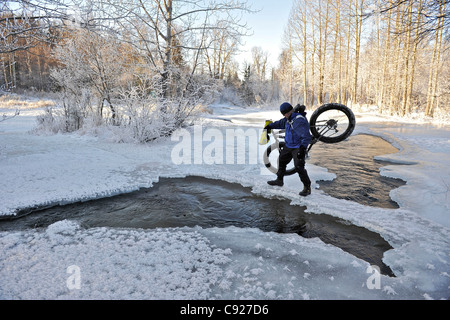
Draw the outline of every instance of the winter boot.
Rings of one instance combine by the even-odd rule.
[[[272,186],[283,186],[283,184],[284,184],[282,179],[277,178],[276,180],[268,181],[267,183]]]
[[[306,196],[311,194],[311,187],[309,186],[304,186],[304,189],[298,194],[301,196]]]

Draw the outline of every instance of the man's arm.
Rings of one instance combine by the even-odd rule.
[[[285,129],[286,119],[284,118],[277,121],[273,122],[264,128],[267,129]]]

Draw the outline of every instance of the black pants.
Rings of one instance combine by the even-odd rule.
[[[281,149],[279,157],[279,168],[277,174],[278,179],[283,180],[286,170],[288,164],[293,158],[294,164],[296,170],[299,175],[300,179],[304,185],[310,187],[311,182],[306,169],[305,168],[305,156],[298,158],[299,148],[292,149],[285,147]]]

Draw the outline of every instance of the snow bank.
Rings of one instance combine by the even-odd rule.
[[[230,250],[222,250],[211,245],[209,240],[197,232],[184,232],[177,230],[157,230],[151,231],[96,228],[84,230],[74,223],[66,220],[55,223],[42,232],[1,234],[0,242],[5,251],[0,262],[2,284],[0,288],[0,298],[9,299],[205,299],[210,297],[210,287],[223,278],[222,264],[229,262]]]
[[[368,264],[330,245],[324,245],[319,239],[306,239],[296,235],[282,235],[274,233],[265,233],[257,229],[219,228],[206,229],[194,228],[146,230],[134,230],[99,228],[84,230],[73,222],[65,220],[49,226],[46,230],[11,233],[0,233],[0,244],[4,248],[0,265],[2,284],[0,288],[0,297],[4,299],[376,299],[421,298],[412,286],[400,285],[396,279],[380,275],[379,286],[369,278],[373,275]]]

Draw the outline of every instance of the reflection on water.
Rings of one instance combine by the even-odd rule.
[[[108,198],[50,208],[10,221],[0,221],[0,230],[14,230],[28,228],[45,227],[59,220],[68,219],[77,221],[84,227],[95,227],[146,228],[189,227],[200,226],[205,228],[234,226],[243,228],[248,227],[281,233],[296,233],[305,237],[317,237],[373,264],[378,265],[384,274],[393,275],[391,270],[382,262],[383,253],[392,247],[378,234],[352,224],[341,219],[326,215],[317,215],[304,212],[306,208],[291,205],[289,200],[267,199],[254,195],[251,190],[240,185],[198,177],[188,177],[177,179],[162,179],[152,188]]]
[[[319,181],[320,189],[334,197],[354,201],[366,205],[388,208],[398,208],[397,203],[392,200],[389,195],[390,191],[405,184],[403,180],[385,177],[381,176],[379,172],[380,167],[393,164],[386,162],[373,160],[375,156],[395,153],[399,150],[386,141],[378,137],[370,135],[361,134],[351,136],[345,141],[335,144],[316,143],[311,150],[309,163],[326,168],[337,176],[333,181]]]

